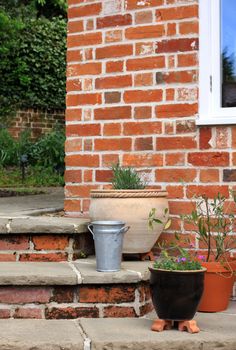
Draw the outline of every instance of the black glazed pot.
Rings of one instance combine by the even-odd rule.
[[[203,293],[204,283],[204,273],[207,269],[192,271],[172,271],[149,268],[151,273],[150,280],[150,287],[153,304],[157,314],[160,319],[181,321],[184,320],[191,320],[194,316]]]

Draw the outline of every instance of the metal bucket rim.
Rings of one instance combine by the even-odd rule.
[[[113,220],[115,221],[103,220],[104,221],[100,220],[98,221],[94,221],[89,223],[92,225],[104,225],[102,226],[106,225],[108,226],[115,225],[125,225],[125,222],[123,221]]]

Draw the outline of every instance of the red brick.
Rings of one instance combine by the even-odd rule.
[[[135,88],[137,86],[148,86],[153,85],[153,74],[151,73],[143,73],[139,74],[135,74],[134,79],[134,84]]]
[[[67,156],[66,159],[66,165],[69,166],[88,167],[98,167],[99,165],[99,156],[97,155],[77,154],[79,155],[75,155]]]
[[[235,148],[236,148],[236,127],[232,127],[231,129],[232,135],[232,147]]]
[[[162,100],[163,91],[160,89],[158,90],[139,90],[125,91],[124,94],[124,99],[125,103],[133,103],[152,102],[158,102]]]
[[[194,209],[195,211],[195,207],[194,203],[187,201],[173,201],[169,200],[169,206],[170,214],[177,215],[186,214],[190,214]]]
[[[74,299],[74,287],[70,286],[61,286],[63,287],[58,286],[53,289],[53,293],[51,297],[50,302],[63,303],[73,303]]]
[[[100,78],[96,79],[95,84],[96,89],[103,89],[120,88],[125,87],[132,86],[132,76],[130,75],[117,75],[115,76]]]
[[[12,236],[1,235],[0,240],[0,250],[22,250],[29,249],[29,238],[26,236],[22,236],[10,235]]]
[[[175,89],[169,88],[171,89],[166,89],[166,99],[167,101],[171,101],[174,100],[175,93]]]
[[[121,124],[119,123],[107,123],[109,124],[104,124],[103,131],[103,135],[106,136],[111,136],[120,135],[121,133]]]
[[[95,109],[94,112],[94,119],[97,120],[105,120],[122,119],[126,119],[131,118],[131,107],[129,106],[119,106],[115,107],[111,107]]]
[[[75,186],[71,185],[67,185],[66,187],[65,185],[65,191],[66,197],[78,197],[85,198],[90,196],[90,191],[99,187],[95,185],[81,185]]]
[[[106,155],[102,155],[102,166],[107,167],[111,167],[113,165],[118,163],[119,159],[119,155],[117,154],[104,154]]]
[[[198,17],[198,6],[196,5],[192,6],[182,6],[166,8],[161,9],[156,11],[156,15],[158,20],[161,18],[162,21],[166,21],[177,20],[185,19],[193,17]]]
[[[153,311],[154,307],[152,302],[148,303],[145,303],[147,304],[141,306],[140,309],[140,317],[144,316],[145,315],[146,315],[152,311]]]
[[[150,0],[146,1],[134,0],[127,0],[126,3],[126,8],[127,10],[140,9],[148,7],[152,7],[159,6],[163,5],[163,0]]]
[[[97,45],[102,43],[102,33],[100,32],[96,32],[98,33],[91,33],[83,34],[68,36],[67,41],[68,48],[76,47],[80,47],[88,46]]]
[[[69,21],[68,24],[68,33],[82,32],[84,30],[83,21]]]
[[[14,304],[35,303],[45,303],[49,302],[50,298],[51,291],[50,288],[44,287],[33,287],[29,286],[25,287],[9,287],[1,286],[0,289],[0,303]]]
[[[171,169],[173,168],[169,169],[157,169],[156,172],[156,181],[161,182],[181,182],[183,181],[188,182],[192,182],[195,180],[197,173],[195,169],[183,169],[177,168]]]
[[[77,7],[69,7],[68,10],[68,17],[69,19],[72,18],[90,16],[99,15],[102,9],[102,3],[97,3],[93,4],[90,4]]]
[[[173,53],[189,51],[193,51],[198,50],[198,39],[196,38],[185,38],[183,39],[178,39],[164,40],[157,43],[156,53],[169,53],[173,52]]]
[[[67,93],[67,97],[66,100],[67,106],[73,106],[88,105],[92,105],[101,104],[102,102],[102,95],[99,93],[84,93],[86,94],[72,95],[68,95]]]
[[[196,54],[194,53],[189,53],[187,54],[180,54],[177,56],[178,60],[178,67],[183,67],[196,66],[198,63],[198,58]]]
[[[67,50],[67,62],[69,63],[71,62],[82,61],[83,57],[82,55],[82,51],[80,50]]]
[[[168,37],[176,35],[176,23],[168,23],[167,26],[167,35]]]
[[[39,254],[33,253],[26,253],[20,254],[20,256],[19,260],[21,261],[25,261],[38,262],[36,261],[43,262],[54,262],[67,261],[68,259],[68,255],[67,253],[59,252],[57,253],[37,253]]]
[[[55,237],[56,236],[48,235],[42,235],[38,236],[33,236],[32,241],[34,245],[35,250],[63,250],[67,248],[69,243],[69,239],[68,236],[59,235]]]
[[[199,139],[200,149],[210,149],[211,147],[210,143],[209,143],[212,137],[212,128],[210,127],[201,127],[199,130]]]
[[[81,138],[78,138],[74,139],[67,139],[65,143],[65,150],[67,153],[70,152],[78,152],[82,150],[82,143]]]
[[[186,193],[188,198],[191,198],[196,195],[198,196],[202,196],[204,195],[210,198],[213,198],[219,194],[217,193],[219,193],[227,198],[229,197],[229,190],[228,186],[208,185],[204,186],[190,185],[188,186],[187,187],[187,193]]]
[[[219,170],[215,169],[202,169],[200,172],[200,181],[203,182],[219,182]]]
[[[110,58],[115,57],[120,57],[129,56],[133,54],[133,46],[129,44],[125,44],[127,45],[114,45],[105,47],[97,48],[96,51],[96,59]]]
[[[113,139],[95,139],[94,143],[94,147],[96,151],[111,151],[120,150],[127,151],[131,150],[132,143],[132,139],[130,138],[119,138]]]
[[[88,75],[97,75],[101,73],[101,69],[102,69],[101,63],[97,62],[93,62],[91,63],[77,64],[69,65],[67,69],[67,76],[71,77],[75,76]]]
[[[127,285],[121,286],[123,285],[119,285],[111,286],[110,285],[106,287],[92,286],[86,287],[88,286],[83,286],[79,288],[79,301],[82,303],[114,303],[133,302],[135,299],[135,287]]]
[[[6,319],[11,317],[10,313],[10,309],[0,309],[0,319]]]
[[[124,154],[123,157],[123,164],[121,165],[128,166],[138,167],[151,166],[162,166],[163,164],[163,156],[159,154],[147,153],[143,154]]]
[[[135,15],[135,24],[139,24],[150,23],[154,20],[153,19],[152,11],[143,11],[141,12],[136,12]]]
[[[108,27],[125,26],[132,24],[132,17],[130,14],[126,14],[124,15],[118,15],[103,17],[97,19],[97,28],[99,29]]]
[[[197,82],[198,78],[198,75],[196,70],[192,70],[188,71],[177,71],[173,72],[161,73],[162,81],[168,84],[177,83],[190,83]],[[160,73],[158,73],[158,80],[160,80]]]
[[[132,40],[135,39],[141,39],[158,38],[163,36],[164,34],[164,25],[150,25],[148,26],[139,26],[127,28],[125,31],[125,35],[126,39]]]
[[[13,313],[13,318],[18,319],[26,319],[24,318],[31,319],[42,319],[42,310],[38,308],[16,308],[14,314]]]
[[[216,127],[216,148],[220,149],[224,149],[229,147],[230,135],[230,129],[227,127]]]
[[[81,91],[82,88],[80,79],[75,79],[73,80],[67,80],[66,85],[66,90],[67,92],[72,91]]]
[[[65,173],[65,182],[80,183],[82,179],[81,172],[81,170],[67,170]]]
[[[97,136],[101,135],[101,125],[97,124],[71,124],[66,126],[66,135],[71,137],[72,136],[80,136],[78,137],[85,136]]]
[[[83,169],[83,178],[84,182],[92,182],[93,180],[93,170],[89,169],[85,169],[84,171]]]
[[[156,108],[156,114],[157,118],[167,118],[184,117],[191,116],[195,115],[198,111],[198,104],[194,103],[196,104],[176,104],[162,105],[158,105]]]
[[[134,110],[134,118],[137,119],[146,119],[151,118],[152,114],[152,108],[147,106],[143,106],[139,107],[135,107]]]
[[[218,167],[224,166],[228,166],[229,164],[229,153],[223,152],[196,152],[188,154],[188,163],[189,163],[195,166],[204,166],[211,167],[220,166]]]
[[[136,138],[134,144],[134,150],[137,151],[149,150],[153,150],[153,138],[151,137],[143,137],[141,138]]]
[[[145,69],[151,70],[149,69],[164,68],[165,66],[165,57],[163,56],[156,56],[158,57],[153,57],[139,58],[131,59],[127,60],[126,65],[128,71],[147,70]]]
[[[151,299],[150,288],[149,284],[143,284],[139,287],[138,291],[139,289],[139,301],[142,302],[147,301]]]
[[[151,135],[156,134],[160,134],[162,131],[162,126],[161,122],[148,122],[144,121],[146,122],[130,122],[124,123],[123,128],[124,135],[145,135],[149,134]]]
[[[66,199],[64,202],[64,210],[67,212],[80,212],[81,210],[81,201],[77,199],[73,199],[73,200]]]
[[[11,254],[0,254],[0,262],[15,261],[16,261],[16,257],[15,253]]]
[[[185,155],[182,153],[173,153],[169,154],[166,154],[165,157],[165,165],[169,166],[180,165],[184,165],[185,163]]]
[[[196,127],[195,120],[184,120],[182,121],[177,121],[176,124],[176,133],[182,133],[180,134],[188,133],[192,133],[196,131]]]
[[[69,121],[80,121],[81,119],[82,114],[82,110],[80,109],[67,109],[66,112],[66,120]]]
[[[98,318],[99,316],[99,310],[95,307],[54,307],[50,308],[45,309],[45,318],[48,319],[74,319],[83,317],[86,318]]]
[[[111,61],[106,63],[106,72],[109,73],[118,72],[122,72],[123,70],[123,61]]]
[[[109,317],[113,317],[117,318],[122,317],[120,318],[127,317],[136,317],[136,313],[133,307],[126,307],[112,306],[108,306],[104,308],[104,316],[105,318]]]
[[[191,137],[158,137],[156,143],[157,150],[170,150],[185,149],[183,150],[190,149],[194,149],[198,146],[197,145],[195,138]]]
[[[198,22],[196,21],[191,21],[187,22],[179,23],[179,33],[183,35],[190,34],[198,34],[199,30]]]
[[[184,190],[183,186],[174,186],[168,185],[166,188],[166,189],[168,193],[168,198],[172,198],[175,199],[180,198],[181,200],[184,196]]]
[[[135,43],[135,54],[139,56],[146,56],[154,55],[155,53],[155,43],[153,42],[149,42],[143,41],[145,42],[139,42]],[[149,57],[145,57],[147,58]]]
[[[121,92],[117,91],[113,91],[111,92],[105,92],[105,103],[119,103],[121,100]]]
[[[123,35],[121,30],[110,30],[105,33],[105,43],[112,43],[122,41],[122,35]]]
[[[98,182],[111,182],[111,180],[113,176],[113,172],[110,170],[97,170],[95,174],[95,180]]]

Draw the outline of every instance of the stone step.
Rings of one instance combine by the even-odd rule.
[[[95,258],[82,259],[72,262],[44,262],[0,262],[0,318],[21,318],[74,319],[80,317],[92,317],[96,318],[109,317],[139,317],[148,313],[153,308],[149,291],[149,274],[148,267],[151,262],[131,261],[122,262],[122,267],[121,271],[107,273],[97,272]]]
[[[147,318],[133,319],[122,318],[118,319],[88,319],[66,320],[0,320],[0,349],[11,350],[100,350],[108,349],[115,350],[129,349],[134,350],[213,350],[217,349],[228,350],[236,350],[236,344],[235,327],[236,325],[236,307],[232,305],[232,308],[226,312],[209,314],[200,313],[195,317],[202,331],[197,334],[191,334],[174,330],[165,331],[160,333],[150,331],[154,314],[148,315]]]

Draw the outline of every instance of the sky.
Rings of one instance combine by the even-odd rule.
[[[236,59],[236,0],[221,0],[221,49],[223,52],[223,50],[226,46],[228,50],[228,54],[234,54]],[[236,63],[235,65],[235,75],[236,73]]]

